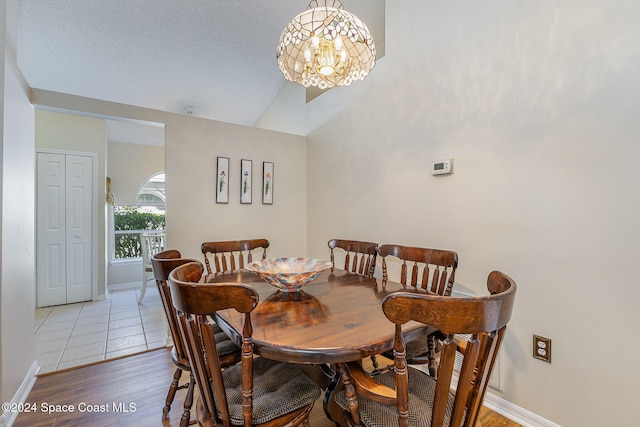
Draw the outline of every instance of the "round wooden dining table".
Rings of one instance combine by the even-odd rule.
[[[346,425],[342,411],[334,402],[333,395],[344,386],[344,363],[356,362],[392,349],[395,331],[395,325],[387,319],[382,310],[382,298],[395,291],[426,292],[420,289],[394,282],[359,275],[336,269],[330,269],[325,271],[313,281],[297,292],[286,293],[265,282],[255,273],[244,270],[208,275],[204,279],[210,283],[243,283],[252,286],[259,294],[260,301],[251,314],[252,334],[255,353],[270,359],[320,367],[325,376],[332,379],[324,385],[321,379],[318,384],[326,387],[323,405],[326,416],[338,425]],[[242,342],[242,315],[233,309],[216,312],[215,320],[223,331],[239,346]],[[410,321],[403,326],[405,341],[413,340],[434,332],[434,328]]]
[[[390,350],[393,346],[394,326],[385,316],[382,310],[382,299],[390,293],[403,290],[417,292],[415,288],[397,283],[350,273],[337,269],[328,269],[298,292],[282,292],[262,280],[254,273],[244,270],[209,275],[204,279],[210,283],[244,283],[250,285],[259,293],[260,301],[251,314],[254,350],[256,354],[275,360],[304,364],[329,364],[355,361]],[[239,345],[241,345],[242,315],[234,310],[217,312],[215,320],[224,332]],[[405,340],[409,341],[427,335],[435,330],[422,324],[412,322],[404,325]]]

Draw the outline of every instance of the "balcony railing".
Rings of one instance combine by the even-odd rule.
[[[140,241],[140,234],[152,232],[162,232],[165,230],[117,230],[114,232],[115,236],[115,259],[119,260],[142,257],[142,251]]]

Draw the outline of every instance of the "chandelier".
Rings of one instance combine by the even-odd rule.
[[[337,86],[348,86],[356,80],[363,80],[374,66],[376,53],[374,41],[366,25],[356,16],[344,10],[339,0],[312,0],[306,10],[295,17],[284,29],[277,47],[277,58],[278,66],[285,78],[307,87],[316,86],[321,89]]]

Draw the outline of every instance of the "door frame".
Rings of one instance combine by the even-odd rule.
[[[98,205],[99,201],[98,180],[98,154],[96,153],[48,148],[40,147],[36,147],[35,164],[36,169],[37,167],[38,154],[41,153],[71,155],[91,157],[93,162],[92,181],[92,188],[94,199],[92,210],[92,264],[91,291],[92,301],[98,301]],[[34,229],[37,230],[37,207],[38,196],[36,187],[36,202],[35,207],[36,211],[34,217]],[[37,177],[35,177],[34,183],[37,187]]]

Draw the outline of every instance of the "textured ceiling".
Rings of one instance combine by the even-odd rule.
[[[287,83],[278,70],[275,57],[276,46],[282,30],[291,19],[307,7],[308,2],[297,0],[133,0],[90,1],[86,0],[20,0],[20,16],[18,40],[18,63],[30,87],[177,113],[186,113],[186,106],[193,106],[194,115],[253,127]],[[377,34],[384,34],[384,0],[344,0],[344,8],[360,17],[367,24],[375,39]]]

